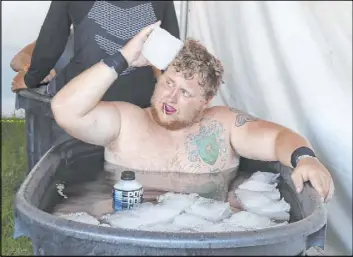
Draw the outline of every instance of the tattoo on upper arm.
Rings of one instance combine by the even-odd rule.
[[[236,114],[235,126],[239,127],[245,124],[245,123],[255,121],[259,119],[246,113],[240,110],[236,109],[232,107],[230,107],[230,110]]]

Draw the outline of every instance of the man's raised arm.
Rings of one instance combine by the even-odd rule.
[[[142,47],[149,34],[152,32],[155,27],[160,25],[160,21],[145,28],[133,38],[123,47],[121,51],[112,56],[109,56],[80,74],[72,80],[59,91],[53,99],[51,105],[55,120],[66,132],[72,136],[88,143],[99,145],[106,146],[115,138],[119,135],[121,120],[118,106],[119,102],[99,102],[110,86],[117,78],[119,73],[123,71],[129,66],[133,66],[137,67],[146,66],[148,63],[141,53]]]
[[[286,166],[294,168],[292,175],[293,181],[297,189],[297,192],[301,192],[304,182],[310,181],[312,185],[319,193],[323,197],[327,200],[331,199],[334,189],[331,175],[315,156],[314,152],[308,141],[303,137],[287,128],[277,124],[255,118],[239,110],[231,108],[230,110],[234,113],[231,125],[231,143],[235,151],[245,158],[267,161],[278,161]]]
[[[51,106],[55,119],[59,126],[63,128],[66,132],[72,136],[88,143],[105,146],[109,144],[118,134],[120,130],[120,115],[117,107],[117,103],[109,102],[99,102],[110,86],[118,77],[117,73],[105,64],[100,62],[85,71],[73,79],[61,90],[57,94],[52,100]]]

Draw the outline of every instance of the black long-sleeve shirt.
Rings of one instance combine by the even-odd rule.
[[[60,1],[52,1],[48,12],[40,31],[32,57],[31,64],[25,78],[26,85],[30,88],[37,87],[54,66],[59,59],[65,48],[70,31],[71,24],[73,24],[74,30],[74,55],[69,64],[56,76],[56,88],[60,89],[73,78],[83,71],[107,56],[109,52],[125,43],[134,35],[130,34],[138,28],[125,28],[128,26],[141,26],[142,23],[152,23],[152,19],[161,20],[162,22],[161,27],[165,29],[174,36],[179,38],[179,29],[175,11],[173,1]],[[150,98],[153,92],[155,81],[153,77],[153,73],[151,67],[142,67],[124,76],[120,76],[107,92],[102,100],[113,101],[117,100],[131,102],[144,107],[149,105]],[[103,38],[96,32],[87,31],[88,28],[82,28],[82,26],[90,26],[97,30],[107,30],[110,34],[105,33]],[[107,15],[113,19],[107,22],[111,24],[104,24]],[[94,19],[93,23],[85,23],[88,17]],[[113,30],[110,29],[115,26],[124,26],[124,27]],[[76,28],[80,29],[81,33],[76,33]],[[95,39],[93,40],[90,34],[95,34]],[[97,46],[93,46],[91,41],[95,41]],[[113,20],[117,17],[121,17],[121,20]],[[145,94],[142,98],[136,95]],[[94,57],[90,56],[94,50]],[[132,15],[129,19],[126,15]],[[110,35],[118,35],[117,38]],[[100,27],[95,25],[100,23]]]

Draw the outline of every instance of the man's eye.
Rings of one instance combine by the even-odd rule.
[[[173,86],[173,85],[172,81],[168,80],[167,83],[168,86]]]
[[[186,97],[188,98],[191,97],[190,93],[183,89],[181,89],[182,94]]]

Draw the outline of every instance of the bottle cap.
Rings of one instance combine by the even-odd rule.
[[[135,178],[135,173],[132,171],[123,171],[121,174],[121,179],[124,180],[134,180]]]

